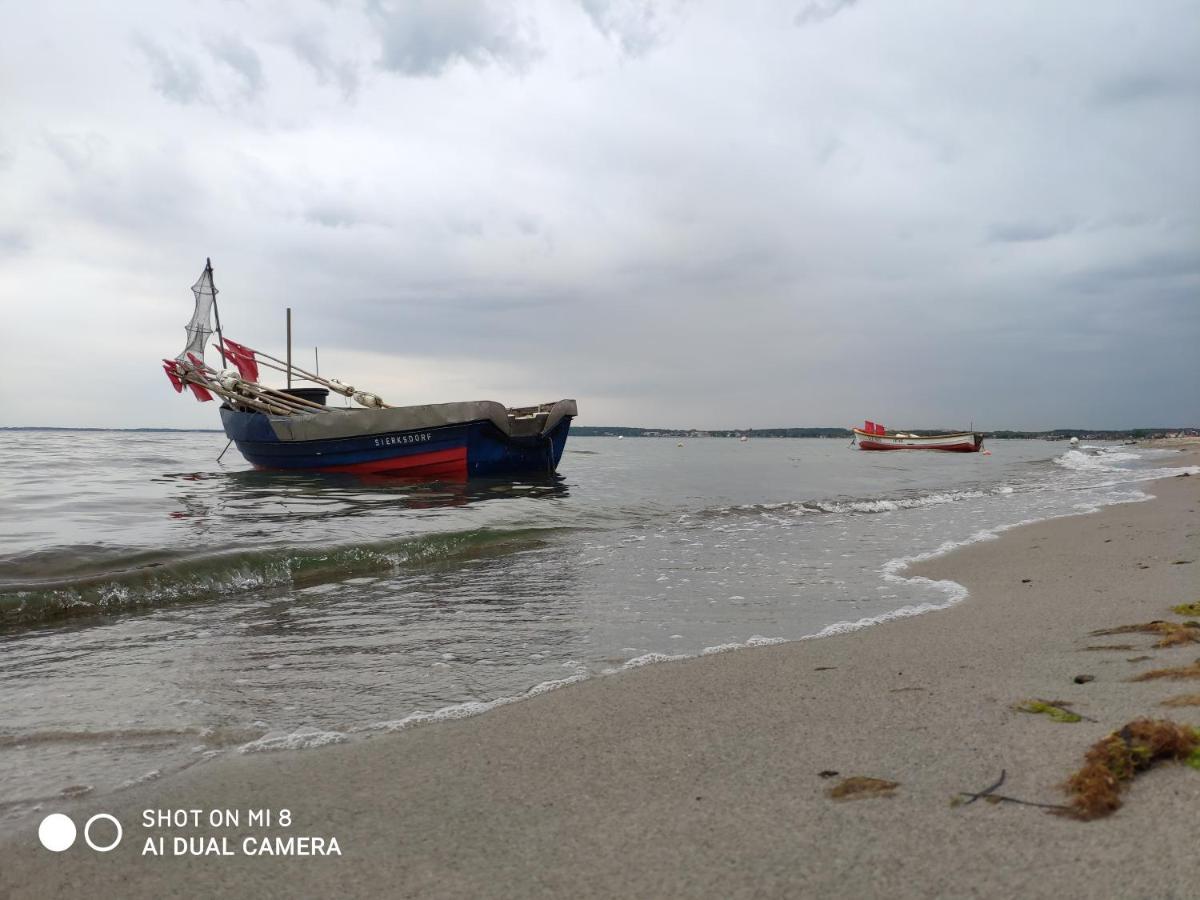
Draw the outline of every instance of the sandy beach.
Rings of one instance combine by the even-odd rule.
[[[1161,701],[1200,690],[1197,681],[1130,681],[1139,672],[1194,662],[1200,644],[1155,649],[1153,635],[1089,636],[1092,631],[1160,619],[1183,621],[1170,607],[1200,601],[1200,477],[1173,477],[1144,485],[1156,499],[1021,527],[910,569],[909,575],[960,582],[971,596],[954,608],[839,636],[662,664],[576,684],[484,715],[320,750],[239,756],[198,766],[164,782],[48,807],[3,840],[0,893],[10,896],[378,896],[453,897],[608,896],[1037,897],[1193,897],[1199,875],[1193,827],[1200,807],[1200,773],[1178,764],[1163,765],[1136,779],[1115,815],[1084,823],[1016,802],[952,804],[961,792],[980,792],[1006,774],[999,794],[1035,803],[1063,804],[1061,785],[1093,742],[1141,715],[1200,726],[1200,706],[1168,708]],[[58,855],[37,844],[37,820],[48,812],[65,812],[80,824],[99,811],[122,822],[125,838],[113,852],[98,854],[81,843]],[[336,837],[341,856],[273,857],[244,855],[244,838],[259,835]],[[240,810],[237,826],[143,826],[143,810]],[[890,795],[837,802],[827,794],[844,776],[884,778],[899,784]],[[1027,699],[1066,701],[1085,720],[1067,724],[1012,708]],[[235,855],[171,856],[175,837],[225,839]],[[250,826],[248,810],[272,810],[273,827]],[[166,856],[144,855],[147,839],[166,838]],[[1170,464],[1196,463],[1192,450]]]

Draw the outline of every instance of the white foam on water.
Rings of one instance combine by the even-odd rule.
[[[948,581],[934,581],[927,579],[910,579],[914,581],[924,582],[931,586],[946,590],[951,596],[945,603],[928,603],[906,606],[875,616],[852,621],[846,621],[832,624],[813,634],[804,636],[796,640],[811,640],[849,633],[894,620],[921,615],[927,613],[946,609],[954,605],[966,596],[966,592],[963,588],[959,597],[959,591],[949,588],[962,588],[957,583]]]
[[[832,513],[879,513],[910,509],[918,509],[985,497],[994,494],[1006,494],[1014,492],[1010,485],[988,490],[953,490],[937,492],[911,497],[889,498],[864,498],[849,500],[815,500],[774,502],[715,507],[712,511],[716,513],[727,513],[735,511],[756,512],[773,522],[784,522],[785,520],[767,515],[773,512],[787,512],[794,516],[810,515],[817,512]]]
[[[354,732],[371,733],[389,733],[404,730],[419,725],[464,718],[480,714],[489,710],[536,696],[583,680],[590,676],[585,673],[579,673],[563,679],[542,682],[520,695],[501,697],[486,701],[470,701],[443,707],[433,712],[417,711],[399,720],[379,722],[353,729]]]
[[[788,639],[777,637],[766,637],[759,635],[754,635],[743,642],[731,642],[703,648],[700,655],[710,655],[748,648],[786,643]]]
[[[893,499],[886,498],[848,501],[813,501],[812,506],[824,512],[837,513],[853,512],[864,513],[876,513],[910,509],[918,509],[988,496],[989,492],[978,490],[958,490],[954,491],[937,492],[916,497]]]
[[[290,733],[270,733],[256,740],[248,742],[237,749],[241,753],[269,752],[271,751],[312,749],[318,747],[345,742],[349,738],[345,733],[333,731],[325,731],[313,728],[303,728]]]
[[[617,671],[628,670],[662,662],[668,662],[681,660],[689,658],[689,654],[667,654],[652,652],[642,655],[627,661],[618,669],[613,669],[605,670],[605,674],[610,674]]]
[[[162,772],[159,768],[147,772],[140,776],[125,781],[118,786],[118,790],[129,788],[141,784],[160,779],[162,776]]]
[[[1159,455],[1145,450],[1134,452],[1116,449],[1085,445],[1077,449],[1070,449],[1053,460],[1056,464],[1065,468],[1078,471],[1118,471],[1145,478],[1165,477],[1160,473],[1166,470],[1148,470],[1136,473],[1121,466],[1113,464],[1143,459],[1152,455]]]

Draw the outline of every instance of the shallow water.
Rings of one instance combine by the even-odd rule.
[[[760,440],[571,438],[558,476],[545,480],[438,485],[253,472],[231,451],[219,465],[220,433],[0,432],[0,809],[15,815],[62,792],[107,791],[131,781],[162,776],[225,752],[319,745],[478,710],[540,688],[662,658],[758,642],[821,635],[942,606],[962,596],[961,588],[901,578],[902,560],[985,536],[1015,523],[1141,498],[1137,486],[1167,454],[1114,446],[1071,449],[1059,442],[992,442],[992,454],[862,453],[841,440]]]

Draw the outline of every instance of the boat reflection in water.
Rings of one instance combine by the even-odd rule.
[[[560,473],[517,479],[482,479],[439,481],[415,481],[387,475],[308,472],[279,472],[250,469],[227,472],[166,473],[156,480],[178,484],[174,496],[180,507],[169,511],[171,518],[236,515],[240,529],[258,523],[287,520],[294,538],[303,536],[305,522],[315,520],[344,520],[347,526],[358,520],[354,531],[361,533],[367,520],[386,514],[468,507],[488,501],[509,500],[564,500],[570,495],[567,481]],[[402,524],[392,520],[390,530]],[[325,532],[324,539],[336,537]]]

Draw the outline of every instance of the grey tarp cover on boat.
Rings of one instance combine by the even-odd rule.
[[[438,427],[488,420],[507,435],[546,434],[565,417],[578,415],[575,400],[565,399],[541,407],[550,406],[543,423],[540,416],[530,416],[534,409],[513,410],[519,416],[509,417],[509,411],[502,404],[492,401],[472,401],[375,409],[330,409],[310,414],[268,417],[277,438],[286,442],[334,439]]]

